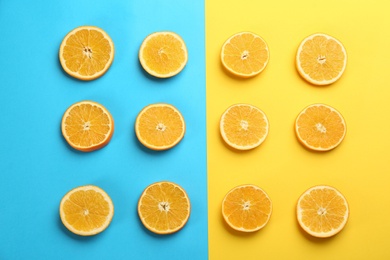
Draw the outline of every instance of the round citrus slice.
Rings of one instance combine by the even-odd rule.
[[[298,116],[295,123],[295,130],[298,140],[306,147],[312,150],[319,151],[327,151],[336,148],[343,140],[346,134],[346,124],[344,119],[340,112],[335,109],[334,108],[324,104],[312,104],[304,109]]]
[[[81,101],[70,106],[63,115],[61,127],[63,136],[70,146],[79,151],[88,152],[96,150],[101,148],[108,144],[114,132],[114,122],[112,117],[108,110],[102,105],[92,101]]]
[[[349,216],[349,209],[347,201],[341,193],[333,187],[321,185],[322,186],[316,186],[311,188],[306,191],[299,197],[296,210],[298,223],[304,231],[315,237],[324,238],[334,236],[342,230],[346,224]]]
[[[106,192],[97,186],[88,185],[75,188],[70,191],[62,198],[59,209],[60,217],[62,222],[68,230],[78,235],[87,236],[95,235],[105,230],[110,224],[114,214],[114,207],[111,199]]]
[[[141,221],[146,228],[151,231],[158,234],[168,234],[176,232],[183,228],[190,216],[190,201],[184,189],[178,185],[174,183],[166,181],[162,181],[150,185],[145,189],[140,197],[138,204],[138,213]]]
[[[187,63],[188,57],[187,48],[184,41],[178,34],[171,32],[164,31],[162,32],[156,32],[151,34],[145,38],[139,50],[139,59],[142,66],[146,72],[153,76],[160,78],[166,78],[174,76],[181,72]]]
[[[222,215],[228,225],[235,230],[245,232],[252,232],[257,231],[264,227],[269,221],[272,211],[272,203],[267,193],[256,185],[242,185],[234,188],[227,193],[222,202]]]
[[[221,60],[224,67],[230,72],[235,75],[239,77],[246,78],[252,77],[257,75],[264,70],[269,60],[269,50],[266,42],[259,36],[251,32],[241,32],[232,36],[226,40],[222,47],[221,54]]]
[[[347,62],[347,53],[342,43],[333,37],[322,33],[318,33],[309,36],[303,40],[298,49],[296,57],[296,66],[299,73],[305,80],[315,85],[328,85],[336,81],[341,77],[345,70]]]
[[[257,147],[264,141],[268,134],[269,128],[268,120],[264,112],[255,106],[248,104],[236,104],[229,107],[222,115],[220,121],[220,132],[224,141],[230,146],[239,150],[249,150]]]
[[[146,147],[153,150],[166,150],[172,148],[180,142],[184,136],[186,127],[184,119],[179,110],[170,104],[156,103],[147,106],[141,110],[137,117],[135,124],[135,130],[138,140]]]
[[[99,28],[94,26],[81,26],[76,28],[67,34],[60,45],[59,56],[61,65],[65,71],[67,73],[71,76],[81,80],[92,80],[102,76],[110,67],[114,58],[114,45],[112,40],[106,32]]]

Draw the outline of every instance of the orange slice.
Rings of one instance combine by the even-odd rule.
[[[322,186],[316,186],[309,189],[302,194],[298,200],[297,207],[297,221],[304,231],[313,236],[322,238],[334,236],[342,230],[346,224],[349,216],[349,209],[348,204],[344,196],[339,191],[332,187],[320,185]]]
[[[184,41],[178,34],[171,32],[164,31],[162,32],[155,32],[146,37],[141,45],[139,52],[139,59],[142,66],[150,75],[160,78],[166,78],[174,76],[183,70],[188,60],[188,52]]]
[[[232,36],[226,40],[222,47],[221,56],[221,60],[224,67],[230,72],[235,75],[239,77],[245,78],[252,77],[257,75],[264,70],[269,60],[269,50],[266,42],[259,36],[253,33],[249,32],[241,32]]]
[[[111,65],[114,58],[114,45],[112,40],[106,32],[99,28],[94,26],[82,26],[77,28],[76,28],[67,34],[60,45],[59,56],[60,62],[64,70],[71,76],[83,80],[92,80],[102,76],[108,69]]]
[[[110,224],[114,214],[114,207],[111,199],[106,192],[97,186],[88,185],[75,188],[68,192],[61,200],[59,211],[61,220],[67,229],[75,234],[83,236],[88,236],[95,235],[105,230]]]
[[[114,128],[114,122],[112,117],[108,110],[100,104],[92,101],[81,101],[70,106],[65,112],[62,119],[62,134],[70,146],[79,151],[88,152],[96,150],[101,148],[108,144],[113,134]]]
[[[299,73],[305,80],[315,85],[328,85],[336,81],[341,77],[345,70],[347,62],[347,54],[345,49],[341,42],[333,37],[322,33],[318,33],[307,37],[303,40],[298,49],[296,57],[296,66]]]
[[[324,104],[314,104],[305,108],[298,116],[295,123],[295,130],[298,140],[307,148],[318,151],[327,151],[336,148],[341,143],[345,136],[346,132],[346,124],[344,118],[336,109]]]
[[[170,104],[156,103],[147,106],[141,110],[137,117],[135,124],[135,130],[138,140],[146,147],[153,150],[166,150],[172,148],[180,142],[184,136],[186,127],[184,119],[179,110]]]
[[[252,232],[262,229],[268,222],[272,212],[272,203],[268,195],[260,188],[254,185],[242,185],[234,188],[227,193],[222,202],[222,215],[228,225],[235,230],[245,232]]]
[[[176,232],[183,228],[190,216],[190,201],[184,189],[178,185],[174,183],[166,181],[162,181],[149,185],[143,192],[138,203],[138,213],[142,223],[149,230],[158,234],[168,234]]]
[[[264,141],[268,134],[269,128],[268,120],[264,112],[252,105],[248,104],[236,104],[229,107],[222,115],[220,121],[220,132],[224,141],[230,146],[239,150],[249,150],[257,147]]]

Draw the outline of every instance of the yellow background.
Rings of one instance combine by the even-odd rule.
[[[390,231],[390,197],[389,193],[390,175],[390,158],[388,149],[390,145],[390,85],[388,80],[390,67],[390,2],[386,0],[378,1],[344,1],[340,0],[318,1],[307,0],[293,1],[266,1],[252,0],[230,1],[206,0],[206,53],[208,176],[209,218],[209,259],[390,259],[389,235]],[[314,239],[307,236],[299,229],[295,216],[295,205],[298,198],[306,189],[317,184],[333,185],[346,196],[350,206],[350,218],[343,231],[331,239]],[[305,82],[296,72],[294,60],[297,48],[304,37],[317,32],[322,32],[334,36],[342,42],[347,50],[348,60],[346,71],[339,81],[327,87],[315,87]],[[339,110],[345,118],[347,125],[347,135],[339,147],[329,152],[317,153],[306,150],[298,143],[293,130],[294,121],[299,112],[307,105],[318,102],[328,104]],[[221,215],[221,202],[226,193],[235,186],[248,183],[256,184],[265,190],[273,201],[273,213],[267,226],[258,232],[247,234],[232,231],[224,222]],[[270,124],[269,136],[261,146],[251,151],[239,152],[229,149],[219,135],[219,118],[226,108],[235,103],[249,103],[257,106],[267,114]],[[230,75],[222,69],[220,58],[221,47],[227,38],[240,31],[251,31],[263,37],[268,44],[270,51],[270,61],[265,70],[254,78],[241,80]]]

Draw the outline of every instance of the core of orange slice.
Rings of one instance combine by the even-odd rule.
[[[188,54],[186,45],[183,39],[176,33],[165,31],[160,32],[156,32],[149,35],[145,38],[139,50],[139,59],[142,66],[146,72],[153,76],[160,78],[166,78],[174,76],[183,70],[188,60]]]
[[[228,225],[235,230],[245,232],[252,232],[262,229],[268,222],[272,212],[272,203],[267,193],[256,185],[242,185],[234,188],[227,193],[222,202],[222,215]]]
[[[59,56],[60,62],[64,70],[71,76],[83,80],[93,80],[103,75],[111,65],[114,58],[114,45],[112,40],[106,32],[99,28],[94,26],[81,26],[76,28],[67,34],[60,45]]]
[[[67,229],[75,234],[83,236],[88,236],[95,235],[105,230],[110,224],[114,214],[114,207],[111,199],[106,192],[97,186],[88,185],[75,188],[68,192],[61,200],[59,210],[61,220]]]
[[[141,221],[146,228],[151,231],[158,234],[168,234],[176,232],[183,228],[190,216],[190,201],[188,195],[182,187],[174,183],[166,181],[162,181],[150,185],[145,189],[140,197],[138,204],[138,213]]]
[[[248,104],[236,104],[229,107],[222,115],[220,121],[220,132],[223,139],[229,146],[239,150],[249,150],[257,147],[264,141],[268,134],[269,128],[268,120],[264,112],[255,106]]]
[[[327,151],[336,148],[343,140],[346,134],[346,124],[342,115],[334,108],[324,104],[312,104],[304,109],[298,116],[295,123],[295,130],[298,140],[307,148],[318,151]]]
[[[321,185],[322,186],[316,186],[309,189],[302,194],[298,200],[296,213],[298,222],[304,231],[313,236],[323,238],[330,237],[340,232],[346,224],[349,216],[349,209],[347,201],[341,193],[333,187]]]
[[[328,85],[336,81],[341,77],[345,70],[347,62],[347,53],[342,43],[333,37],[322,33],[318,33],[309,36],[303,40],[298,49],[296,57],[296,66],[299,73],[305,80],[315,85]]]
[[[114,122],[112,117],[108,110],[102,105],[92,101],[81,101],[70,106],[63,115],[61,127],[63,136],[70,146],[79,151],[88,152],[96,150],[101,148],[108,144],[114,132]]]
[[[170,104],[160,103],[156,103],[147,106],[141,110],[137,117],[135,124],[135,130],[138,140],[146,147],[153,150],[166,150],[172,148],[180,142],[184,136],[186,128],[185,122],[183,117],[179,110]]]
[[[237,76],[245,78],[252,77],[257,75],[264,70],[269,60],[269,51],[267,43],[259,36],[251,32],[242,32],[235,34],[225,41],[222,47],[221,54],[221,60],[223,65],[228,71]]]

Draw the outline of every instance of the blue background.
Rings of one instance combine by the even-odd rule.
[[[0,0],[0,112],[0,259],[127,259],[208,259],[206,149],[204,1],[164,0],[145,0],[141,1],[119,0],[101,1],[85,0],[49,1]],[[110,35],[115,44],[115,57],[112,66],[104,76],[91,82],[83,82],[70,77],[62,70],[58,58],[58,49],[63,38],[70,30],[82,25],[94,25],[100,27]],[[192,212],[187,225],[177,233],[165,236],[155,235],[144,228],[137,215],[137,203],[142,190],[151,183],[162,180],[174,181],[186,190],[191,200]],[[115,207],[114,218],[107,230],[93,237],[80,237],[69,232],[61,223],[58,210],[60,200],[71,188],[92,183],[101,187],[111,196]],[[115,131],[111,142],[103,149],[89,153],[78,152],[69,147],[61,135],[60,124],[63,113],[71,104],[83,100],[91,100],[101,103],[112,113],[115,123]],[[181,111],[186,121],[187,129],[184,139],[173,149],[162,152],[154,152],[143,147],[138,141],[134,132],[134,121],[139,111],[145,106],[156,102],[166,102],[174,105]],[[171,79],[157,79],[145,74],[138,61],[138,48],[148,34],[163,30],[173,31],[181,35],[187,45],[189,56],[188,64],[181,73]]]

